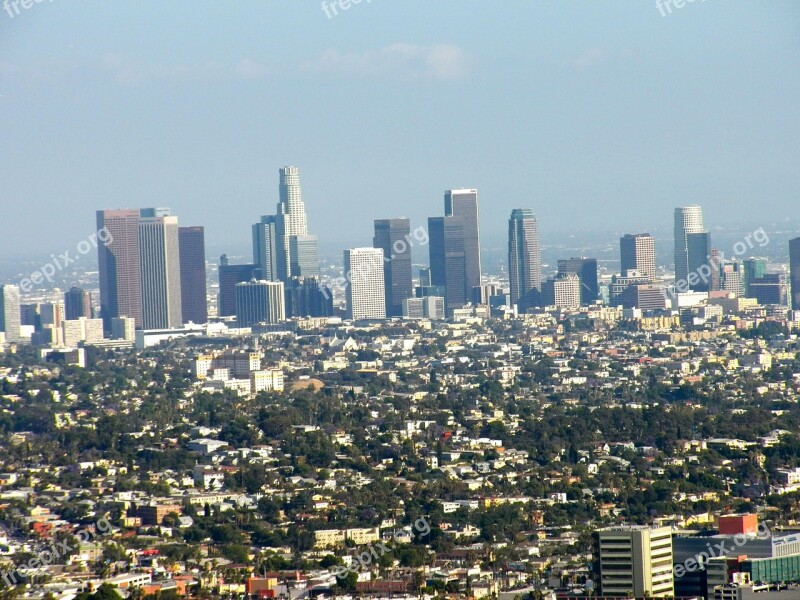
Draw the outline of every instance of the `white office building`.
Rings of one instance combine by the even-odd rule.
[[[347,318],[352,320],[371,319],[386,319],[384,271],[384,256],[382,248],[370,248],[345,249],[344,256],[344,270],[347,281],[346,290],[346,304]]]

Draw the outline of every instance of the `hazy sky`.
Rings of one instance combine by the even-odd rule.
[[[96,208],[170,206],[184,225],[205,224],[210,247],[249,245],[250,223],[275,210],[279,166],[299,165],[311,229],[323,242],[368,242],[374,217],[410,216],[414,226],[443,211],[442,191],[451,187],[479,187],[482,227],[487,236],[503,233],[512,207],[532,207],[545,230],[645,230],[670,224],[674,205],[702,203],[708,224],[775,220],[800,213],[800,1],[697,0],[662,16],[654,1],[550,2],[479,0],[365,0],[328,19],[318,0],[203,1],[44,0],[12,17],[0,10],[0,254],[57,253],[73,247],[93,233]]]

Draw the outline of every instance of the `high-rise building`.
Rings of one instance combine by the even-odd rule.
[[[344,270],[347,281],[346,288],[346,304],[347,318],[352,320],[371,319],[384,319],[386,315],[384,274],[384,260],[383,251],[379,248],[356,248],[344,250]]]
[[[509,269],[511,292],[511,303],[518,305],[520,311],[524,312],[529,308],[540,304],[541,283],[542,279],[541,258],[538,222],[532,209],[514,209],[509,220],[508,246],[509,250]]]
[[[412,296],[412,273],[410,220],[406,218],[374,220],[374,230],[373,247],[383,249],[384,261],[384,274],[387,316],[402,316],[402,301]]]
[[[290,276],[299,278],[316,277],[320,276],[317,235],[308,234],[291,235],[289,242],[290,246]]]
[[[136,338],[135,329],[135,323],[133,319],[128,317],[119,317],[117,318],[113,318],[111,324],[111,338],[113,339],[133,342]]]
[[[420,298],[408,298],[403,300],[403,317],[409,319],[419,319],[442,320],[445,318],[445,301],[443,297],[439,296],[428,296]]]
[[[788,279],[784,273],[766,273],[761,277],[748,282],[750,291],[748,297],[757,299],[759,305],[777,305],[788,306],[790,297],[789,284]]]
[[[560,308],[578,308],[581,304],[581,282],[579,276],[571,273],[568,273],[549,278],[542,283],[542,301],[545,306],[554,306]]]
[[[624,288],[615,298],[614,304],[623,306],[625,308],[637,308],[644,311],[664,310],[666,307],[666,297],[664,289],[657,285],[646,283],[633,283]]]
[[[697,273],[701,265],[707,265],[710,252],[710,235],[704,227],[703,222],[702,208],[697,205],[676,208],[674,212],[674,244],[675,278],[676,282],[688,282],[689,287],[698,291],[707,291],[710,286],[695,286],[689,279],[689,273]]]
[[[620,256],[621,268],[620,273],[624,274],[629,270],[634,270],[643,274],[653,280],[656,278],[656,268],[654,238],[648,233],[640,234],[626,234],[620,238]]]
[[[689,288],[698,291],[709,291],[711,288],[711,275],[714,271],[716,267],[710,264],[711,246],[710,232],[704,231],[705,232],[687,233],[688,262],[689,274],[687,279],[689,284]]]
[[[449,314],[454,309],[463,307],[467,302],[467,288],[466,262],[463,218],[458,216],[429,217],[429,252],[432,286],[444,287],[445,291],[446,308]]]
[[[42,328],[41,320],[39,310],[39,303],[24,303],[20,305],[20,324],[32,326],[37,330]]]
[[[790,265],[790,280],[792,301],[791,304],[793,310],[800,311],[800,237],[792,239],[789,243]]]
[[[672,530],[667,527],[628,526],[630,527],[612,527],[595,531],[593,535],[594,556],[593,565],[597,595],[605,597],[643,597],[654,598],[674,596],[673,567]]]
[[[262,323],[278,323],[285,320],[285,294],[283,282],[253,281],[238,283],[235,288],[237,325],[241,327],[249,327]]]
[[[744,280],[745,293],[746,297],[753,297],[750,287],[753,281],[763,278],[767,273],[767,267],[768,261],[766,258],[756,257],[751,257],[743,260]]]
[[[13,285],[0,285],[0,332],[5,333],[5,342],[16,342],[20,340],[21,336],[21,324],[20,293],[19,288]]]
[[[583,257],[579,258],[558,259],[558,276],[565,276],[569,274],[578,275],[580,282],[580,301],[581,305],[591,305],[598,299],[600,291],[599,289],[597,260],[593,258],[588,258]]]
[[[103,323],[101,319],[88,319],[83,317],[73,320],[65,320],[62,325],[63,329],[63,343],[68,347],[77,347],[81,342],[88,343],[100,342],[104,339],[103,334]]]
[[[254,264],[242,264],[234,265],[228,264],[227,256],[224,256],[224,260],[221,256],[221,262],[218,273],[219,279],[219,300],[218,313],[220,317],[236,316],[236,284],[249,281],[253,279],[261,280],[262,276],[260,267]]]
[[[285,282],[291,275],[292,258],[291,253],[291,236],[307,234],[307,217],[301,191],[299,167],[289,166],[279,169],[279,201],[277,206],[276,225],[276,266],[278,279]]]
[[[59,297],[62,294],[57,290],[56,296],[57,300],[53,302],[40,303],[39,308],[40,324],[42,327],[51,326],[59,328],[64,319],[64,307]]]
[[[419,271],[419,287],[428,287],[432,286],[431,271],[430,267],[422,267]]]
[[[314,277],[303,278],[293,277],[285,284],[286,290],[286,314],[290,317],[325,317],[333,315],[333,296],[331,290],[321,284],[318,278]]]
[[[178,227],[179,236],[180,270],[182,316],[184,322],[202,324],[208,321],[207,283],[206,270],[204,228],[200,226],[193,226],[189,227]]]
[[[446,217],[454,216],[463,218],[463,242],[465,259],[466,285],[467,291],[481,285],[481,258],[479,216],[478,194],[476,189],[455,189],[445,191],[444,201]]]
[[[609,287],[609,301],[612,306],[624,305],[623,300],[623,295],[629,287],[634,286],[650,285],[652,281],[649,277],[644,274],[634,270],[629,270],[621,275],[613,275]],[[662,300],[660,308],[664,309],[664,301],[666,297],[662,290],[661,297]]]
[[[124,209],[122,210],[97,210],[97,228],[107,230],[109,242],[98,245],[99,280],[100,294],[100,315],[104,322],[104,326],[109,330],[112,317],[127,316],[133,318],[138,328],[142,325],[142,304],[140,258],[139,247],[139,231],[140,209]]]
[[[722,264],[724,261],[724,254],[715,248],[712,248],[710,252],[710,260],[709,265],[711,270],[710,277],[710,291],[718,291],[722,290]]]
[[[483,285],[472,289],[472,296],[471,300],[474,305],[489,305],[491,297],[501,294],[502,290],[496,284],[485,284]]]
[[[139,222],[139,246],[141,278],[142,329],[167,329],[180,326],[183,322],[182,315],[181,282],[178,219],[174,216],[142,217]]]
[[[152,218],[170,216],[171,212],[170,208],[166,207],[159,207],[155,208],[145,208],[139,209],[140,217],[143,218]]]
[[[73,287],[68,291],[64,293],[65,320],[74,320],[81,317],[92,318],[92,305],[90,292],[77,287]]]
[[[734,293],[738,297],[744,297],[744,276],[742,264],[734,259],[721,265],[721,289],[728,292]]]
[[[279,280],[277,269],[277,218],[273,215],[262,216],[260,222],[252,225],[253,259],[253,263],[260,267],[263,279],[269,281],[275,281]]]
[[[444,298],[446,290],[444,286],[418,286],[414,288],[414,298],[423,298],[433,296],[441,297]]]

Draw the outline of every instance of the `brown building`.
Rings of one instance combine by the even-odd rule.
[[[140,518],[143,526],[150,525],[160,525],[168,514],[173,514],[180,515],[182,511],[182,506],[175,504],[156,504],[152,505],[145,505],[137,507],[136,516]]]
[[[112,318],[123,316],[134,318],[137,328],[141,327],[142,317],[141,273],[139,249],[139,231],[140,211],[136,209],[124,209],[120,210],[97,210],[97,231],[103,231],[108,241],[98,245],[99,282],[100,286],[100,315],[104,322],[104,328],[110,331]]]

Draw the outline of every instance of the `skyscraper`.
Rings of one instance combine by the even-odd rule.
[[[139,222],[139,246],[141,277],[141,285],[142,329],[166,329],[180,326],[183,322],[182,315],[181,282],[178,220],[176,216],[142,217]]]
[[[253,263],[261,268],[262,276],[264,280],[271,281],[278,281],[277,262],[277,218],[273,215],[267,216],[262,216],[260,222],[252,225],[253,259]]]
[[[710,255],[709,265],[711,269],[710,280],[710,291],[717,291],[722,290],[722,264],[724,261],[724,253],[720,253],[719,249],[711,248]]]
[[[406,218],[374,220],[374,230],[373,247],[383,249],[386,312],[388,316],[403,316],[403,300],[412,297],[412,273],[410,220]]]
[[[431,275],[431,271],[430,267],[422,267],[419,271],[419,286],[424,287],[430,287],[432,284]]]
[[[252,281],[238,283],[235,287],[237,326],[242,327],[249,327],[262,323],[278,323],[285,320],[285,294],[283,282]]]
[[[790,266],[791,303],[792,309],[796,311],[800,311],[800,237],[792,239],[789,243]]]
[[[307,234],[307,219],[301,191],[299,169],[294,166],[288,166],[280,169],[279,196],[276,219],[276,266],[278,279],[285,281],[291,276],[292,259],[291,254],[291,236]]]
[[[344,250],[344,270],[347,281],[346,288],[346,302],[347,318],[352,320],[371,319],[384,319],[386,315],[383,250],[377,248],[357,248]]]
[[[222,317],[236,315],[236,284],[249,281],[253,279],[262,280],[261,269],[259,266],[252,264],[245,264],[231,265],[227,263],[227,258],[225,255],[224,261],[221,256],[221,262],[218,273],[219,279],[219,297],[218,314]]]
[[[444,287],[445,293],[446,307],[449,314],[453,309],[462,308],[467,302],[467,288],[466,261],[464,235],[464,222],[462,217],[457,216],[429,217],[429,252],[432,286]]]
[[[324,317],[333,315],[333,295],[330,289],[322,285],[317,277],[302,278],[294,277],[285,284],[286,308],[286,315],[292,317]]]
[[[112,339],[131,341],[135,341],[135,324],[133,319],[126,317],[112,318],[110,335]]]
[[[463,218],[463,241],[465,258],[466,286],[468,290],[481,285],[481,254],[480,241],[478,195],[476,189],[456,189],[445,191],[445,216],[455,216]]]
[[[304,278],[311,277],[319,277],[320,273],[319,265],[318,246],[317,236],[309,234],[300,234],[290,236],[289,242],[290,246],[290,277]]]
[[[77,287],[72,287],[69,291],[65,292],[64,296],[65,316],[65,320],[74,320],[81,317],[92,318],[92,309],[91,296],[90,292]]]
[[[140,255],[139,250],[139,229],[140,211],[136,209],[124,209],[122,210],[97,210],[97,225],[98,231],[104,228],[110,233],[110,242],[98,245],[99,282],[100,292],[100,314],[103,319],[106,330],[110,332],[111,318],[126,316],[133,318],[137,327],[141,327],[142,320]]]
[[[206,323],[208,319],[207,288],[204,231],[204,227],[196,226],[178,228],[179,238],[181,292],[182,314],[183,321],[199,324]]]
[[[597,259],[580,257],[582,258],[558,259],[558,276],[563,277],[570,274],[577,275],[580,281],[580,305],[591,305],[598,299],[599,291]]]
[[[750,290],[748,297],[756,299],[760,305],[775,305],[790,306],[790,288],[788,276],[782,273],[765,273],[763,277],[751,280],[748,285]]]
[[[743,297],[745,288],[744,276],[742,263],[734,259],[721,265],[721,289],[730,292],[734,293],[739,297]]]
[[[6,342],[16,342],[20,340],[21,332],[20,292],[18,287],[6,284],[0,286],[0,332],[4,332]]]
[[[754,297],[750,285],[756,280],[762,279],[767,273],[767,264],[768,262],[766,258],[751,257],[743,260],[745,295],[748,297]]]
[[[701,265],[707,265],[710,252],[710,235],[704,228],[703,221],[702,208],[696,204],[691,206],[676,208],[674,212],[674,243],[675,277],[676,282],[688,282],[691,288],[703,291],[688,281],[690,272],[697,273]],[[706,285],[705,291],[711,286]]]
[[[711,246],[710,232],[704,231],[703,232],[687,233],[688,263],[689,274],[688,279],[689,287],[696,291],[708,291],[712,288],[710,275],[716,266],[710,264]]]
[[[140,218],[148,218],[170,216],[171,212],[170,208],[166,207],[158,207],[154,208],[143,208],[139,210],[140,214]]]
[[[627,234],[620,238],[620,256],[621,268],[620,273],[624,276],[628,270],[634,270],[648,277],[654,281],[656,277],[656,269],[654,239],[648,232],[641,234]]]
[[[511,290],[511,303],[518,305],[520,311],[524,312],[529,308],[540,304],[541,283],[542,279],[540,246],[538,222],[532,209],[514,209],[511,214],[509,225],[508,243],[509,251],[509,271]]]
[[[549,278],[542,283],[542,304],[548,306],[555,306],[559,308],[578,308],[581,304],[581,281],[579,276],[573,273],[565,273]]]

